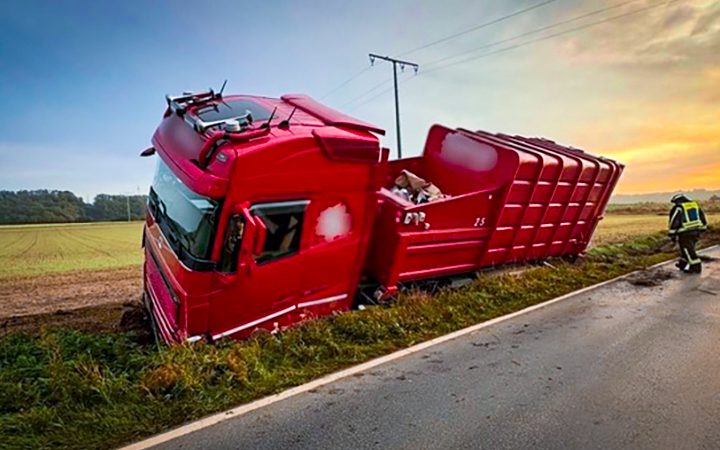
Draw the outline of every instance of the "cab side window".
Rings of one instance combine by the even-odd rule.
[[[297,253],[299,249],[303,223],[307,206],[310,201],[305,200],[301,201],[293,201],[257,204],[250,207],[250,212],[264,223],[267,231],[262,253],[256,257],[256,263],[262,264]]]

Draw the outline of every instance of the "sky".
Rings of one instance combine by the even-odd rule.
[[[164,94],[219,87],[227,78],[226,92],[278,96],[287,93],[307,93],[338,109],[389,130],[382,143],[396,153],[391,65],[377,62],[370,67],[368,52],[400,57],[421,65],[416,76],[409,68],[400,73],[400,105],[404,156],[420,155],[428,128],[435,122],[450,126],[547,138],[616,159],[627,165],[618,192],[627,194],[700,188],[720,189],[720,0],[447,0],[261,2],[257,1],[121,1],[5,1],[0,12],[0,167],[0,189],[68,189],[85,198],[101,193],[146,193],[155,162],[137,155],[146,148],[165,108]]]

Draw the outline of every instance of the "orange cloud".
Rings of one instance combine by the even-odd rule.
[[[618,189],[621,193],[637,193],[701,188],[720,189],[720,126],[714,126],[698,124],[668,124],[664,126],[645,127],[628,136],[625,144],[606,148],[599,147],[599,152],[626,163],[626,169]]]

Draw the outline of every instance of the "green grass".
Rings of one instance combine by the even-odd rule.
[[[310,321],[275,336],[263,332],[244,342],[225,342],[216,346],[202,344],[159,349],[143,345],[131,334],[86,334],[69,330],[49,330],[36,337],[17,335],[0,340],[0,444],[6,448],[111,448],[167,429],[187,421],[274,393],[334,371],[494,317],[502,315],[669,258],[671,254],[664,252],[668,241],[661,234],[640,237],[627,243],[597,247],[577,264],[556,263],[555,267],[536,267],[517,275],[483,275],[470,285],[458,290],[443,290],[433,296],[419,292],[402,294],[395,304]],[[720,242],[720,232],[712,231],[706,235],[704,244]]]
[[[142,252],[140,247],[142,231],[142,222],[107,222],[109,223],[0,226],[0,280],[4,279],[27,276],[34,276],[80,270],[108,269],[139,265],[142,260]]]

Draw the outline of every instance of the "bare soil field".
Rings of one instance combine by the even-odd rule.
[[[68,309],[112,303],[121,303],[138,300],[141,292],[141,267],[133,266],[124,268],[93,271],[80,271],[57,274],[19,278],[7,282],[0,283],[0,303],[2,307],[0,317],[14,316],[52,312],[64,309]]]

